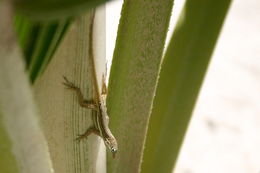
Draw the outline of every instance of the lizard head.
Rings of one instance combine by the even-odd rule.
[[[105,144],[108,148],[112,154],[113,156],[114,159],[115,157],[115,156],[118,150],[118,147],[117,142],[115,138],[108,138],[105,140]]]

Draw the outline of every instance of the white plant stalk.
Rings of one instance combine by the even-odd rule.
[[[38,113],[33,98],[32,92],[21,54],[16,42],[13,31],[12,8],[8,1],[2,1],[0,4],[0,73],[0,109],[2,116],[1,120],[10,139],[12,146],[13,153],[17,161],[18,167],[22,173],[46,173],[53,172],[52,165],[49,155],[47,144],[38,122]]]

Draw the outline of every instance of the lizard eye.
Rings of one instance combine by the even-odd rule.
[[[114,148],[112,148],[111,151],[113,153],[115,153],[117,150]]]

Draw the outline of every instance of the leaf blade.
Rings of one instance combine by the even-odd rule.
[[[172,172],[175,163],[183,140],[186,129],[188,125],[195,102],[212,53],[231,1],[221,0],[223,1],[205,0],[195,1],[187,0],[183,11],[166,52],[159,80],[150,121],[144,156],[144,161],[142,167],[142,173],[151,172]]]
[[[141,160],[144,141],[154,93],[157,81],[158,74],[167,31],[173,3],[173,0],[159,1],[155,0],[151,1],[138,1],[126,0],[123,5],[114,54],[110,75],[108,93],[108,112],[111,118],[110,122],[112,131],[118,140],[119,150],[117,154],[118,159],[113,160],[111,157],[108,157],[108,172],[138,172]]]

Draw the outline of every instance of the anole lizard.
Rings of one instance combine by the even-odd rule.
[[[113,156],[114,159],[118,148],[117,141],[111,132],[108,126],[109,120],[108,113],[107,115],[106,100],[107,90],[105,82],[105,78],[103,74],[102,78],[102,89],[101,94],[100,94],[98,86],[94,60],[93,49],[92,44],[94,43],[92,42],[93,36],[93,30],[94,14],[90,25],[89,44],[89,57],[91,61],[92,65],[93,73],[94,84],[96,95],[96,100],[90,102],[84,99],[83,95],[79,87],[76,86],[71,82],[64,76],[63,77],[65,81],[63,84],[70,89],[74,90],[77,94],[78,100],[81,107],[86,107],[84,108],[92,109],[97,112],[93,118],[94,126],[91,127],[86,130],[84,134],[80,135],[77,139],[80,140],[84,138],[86,138],[92,133],[93,133],[99,136],[103,139],[106,146],[109,149]]]

